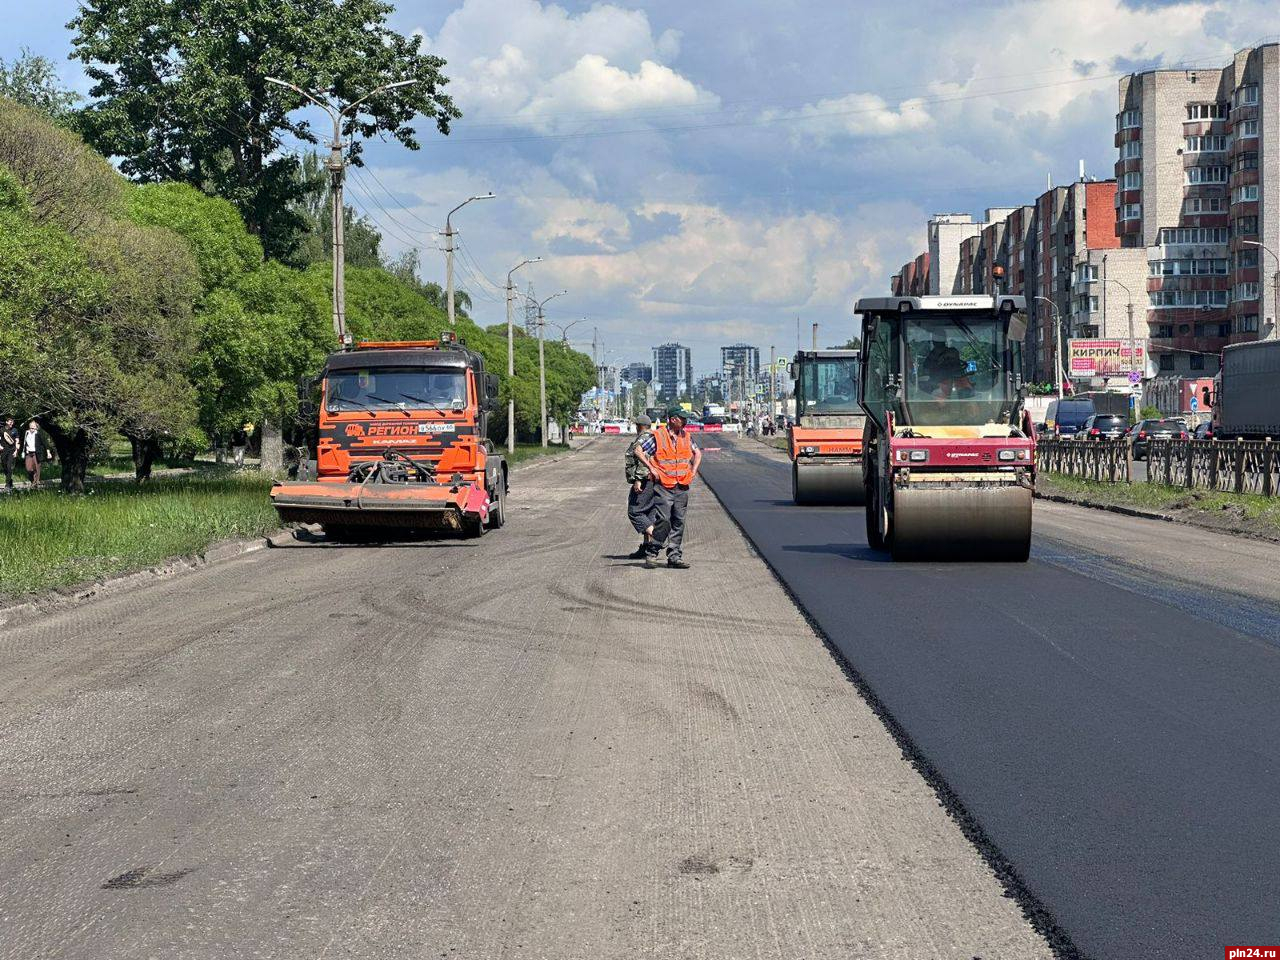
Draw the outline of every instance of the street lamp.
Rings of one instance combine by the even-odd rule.
[[[507,366],[509,395],[508,408],[508,430],[507,443],[508,453],[515,454],[514,392],[514,342],[512,309],[513,291],[512,275],[525,265],[542,261],[541,256],[524,260],[508,271],[506,289],[506,308],[508,361]]]
[[[1271,339],[1280,338],[1280,256],[1268,246],[1258,241],[1242,239],[1243,244],[1252,245],[1260,248],[1273,257],[1277,263],[1277,269],[1273,277],[1273,311]]]
[[[1061,332],[1060,315],[1057,305],[1052,299],[1037,294],[1033,300],[1042,300],[1050,305],[1054,322],[1054,370],[1057,383],[1057,391],[1058,399],[1062,400],[1064,395],[1063,384],[1065,376],[1061,361]]]
[[[446,241],[446,293],[448,321],[452,328],[455,324],[455,312],[453,270],[453,263],[454,249],[453,240],[454,232],[451,225],[451,216],[472,201],[492,199],[497,196],[491,192],[484,195],[471,196],[455,207],[447,214],[444,234]]]
[[[1132,384],[1132,374],[1135,370],[1137,360],[1134,328],[1133,309],[1133,300],[1132,293],[1126,285],[1119,281],[1108,277],[1103,277],[1096,281],[1092,279],[1088,282],[1100,282],[1104,284],[1109,283],[1119,286],[1126,294],[1128,299],[1127,306],[1128,338],[1129,348],[1130,382],[1134,387],[1139,384]],[[1137,394],[1131,392],[1131,406],[1136,411],[1137,405]],[[1141,383],[1142,371],[1137,371],[1139,376],[1138,383]],[[1104,313],[1104,324],[1106,318]]]
[[[328,113],[333,123],[333,135],[330,158],[327,167],[331,175],[332,234],[331,249],[332,253],[333,325],[339,343],[345,346],[347,342],[345,322],[345,274],[344,257],[345,209],[343,197],[343,185],[345,164],[341,127],[342,118],[352,114],[360,104],[381,92],[418,83],[416,79],[404,80],[382,85],[344,107],[338,108],[290,82],[270,76],[264,78],[269,83],[289,89],[320,107]]]
[[[563,325],[552,321],[548,321],[551,325],[561,331],[562,337],[562,344],[568,344],[567,332],[575,326],[580,323],[586,322],[587,318],[582,318]]]
[[[546,404],[545,373],[545,354],[544,350],[545,336],[544,308],[545,304],[558,297],[567,294],[567,290],[563,290],[550,296],[539,302],[535,301],[537,308],[539,339],[539,379],[540,401],[540,424],[541,444],[544,449],[548,446],[547,428],[548,424]]]

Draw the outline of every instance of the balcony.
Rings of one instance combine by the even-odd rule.
[[[1152,353],[1184,351],[1212,353],[1218,353],[1230,342],[1231,338],[1211,336],[1181,335],[1167,338],[1150,337],[1150,348]]]

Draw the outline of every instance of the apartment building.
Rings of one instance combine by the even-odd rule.
[[[1230,63],[1218,69],[1146,71],[1119,80],[1119,111],[1116,116],[1117,234],[1123,249],[1143,250],[1147,264],[1144,310],[1156,377],[1182,379],[1213,376],[1221,349],[1231,343],[1276,336],[1277,296],[1280,292],[1280,118],[1280,45],[1272,43],[1239,51]]]
[[[928,252],[924,252],[911,261],[904,264],[901,270],[891,278],[891,293],[896,296],[920,296],[927,295],[930,289],[930,256]]]
[[[653,348],[653,384],[659,401],[664,402],[672,401],[688,394],[693,380],[690,348],[677,343],[671,342]]]
[[[653,368],[651,364],[635,362],[626,365],[621,368],[620,376],[623,381],[630,383],[644,382],[648,383],[653,381]]]
[[[731,374],[735,379],[748,384],[753,383],[759,378],[760,368],[759,347],[740,343],[721,347],[721,370]]]

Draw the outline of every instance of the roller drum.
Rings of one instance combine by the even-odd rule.
[[[797,460],[792,463],[793,501],[800,505],[858,505],[864,502],[863,468],[860,461],[803,461]]]
[[[1029,555],[1032,527],[1032,492],[1024,486],[1009,485],[948,486],[935,489],[923,486],[898,488],[894,490],[892,552],[894,560],[1026,561]]]

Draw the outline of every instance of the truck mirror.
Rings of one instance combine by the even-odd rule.
[[[486,395],[489,400],[496,401],[499,395],[500,387],[500,378],[495,374],[486,374]]]
[[[1025,340],[1028,326],[1025,312],[1020,311],[1011,314],[1008,324],[1008,340],[1021,343]]]

